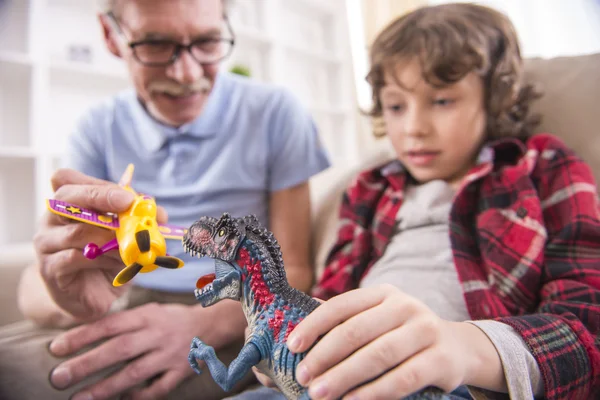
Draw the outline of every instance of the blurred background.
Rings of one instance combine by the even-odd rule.
[[[50,176],[59,165],[65,141],[75,122],[88,107],[130,85],[123,65],[105,49],[96,17],[97,0],[0,0],[0,258],[4,261],[23,257],[23,251],[31,252],[31,240],[37,222],[45,207],[44,199],[51,196]],[[370,106],[370,92],[364,80],[367,70],[367,55],[369,44],[380,29],[396,17],[419,6],[448,2],[437,0],[231,0],[229,13],[236,39],[235,53],[222,64],[223,69],[247,75],[252,79],[287,86],[298,96],[312,114],[320,130],[321,138],[336,166],[352,166],[362,153],[385,142],[375,140],[372,134],[377,125],[359,113]],[[496,8],[508,14],[517,27],[525,57],[557,57],[600,52],[600,0],[490,0],[479,2]]]

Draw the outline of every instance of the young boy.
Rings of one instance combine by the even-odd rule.
[[[312,399],[397,399],[433,385],[447,392],[466,386],[473,395],[497,396],[507,392],[511,398],[596,399],[600,382],[600,225],[596,187],[590,168],[558,139],[549,135],[531,135],[537,119],[529,114],[529,104],[537,95],[524,81],[521,56],[514,28],[505,16],[489,8],[470,4],[450,4],[420,9],[393,22],[376,38],[371,51],[371,69],[367,78],[373,89],[374,116],[382,116],[398,160],[359,175],[344,195],[337,241],[313,295],[328,300],[295,329],[287,340],[291,351],[306,351],[320,335],[324,335],[297,369],[297,380],[309,387]]]
[[[465,3],[423,8],[397,19],[378,36],[372,47],[368,80],[373,88],[374,116],[382,116],[398,160],[360,174],[343,196],[338,237],[314,295],[327,300],[294,329],[287,339],[290,351],[306,351],[323,335],[296,370],[297,379],[309,388],[311,399],[398,399],[432,386],[459,396],[565,399],[596,399],[600,382],[600,225],[596,187],[590,168],[558,139],[549,135],[531,135],[537,119],[528,113],[530,102],[537,96],[531,86],[524,83],[522,63],[516,33],[507,17],[489,8]]]

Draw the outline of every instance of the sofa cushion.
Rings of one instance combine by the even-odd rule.
[[[595,54],[570,57],[561,57],[550,59],[535,58],[527,59],[525,63],[527,78],[530,82],[537,83],[544,94],[542,98],[536,101],[533,106],[533,110],[542,113],[542,122],[537,131],[551,133],[559,137],[591,166],[597,182],[600,180],[600,138],[598,130],[600,123],[600,54]]]

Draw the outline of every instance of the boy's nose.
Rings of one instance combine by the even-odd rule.
[[[195,82],[204,75],[204,71],[202,65],[196,61],[190,53],[186,51],[182,51],[176,61],[168,67],[167,74],[176,81],[182,84],[191,84]]]
[[[411,136],[422,136],[427,135],[430,131],[430,126],[427,115],[425,112],[418,110],[412,110],[407,113],[405,120],[405,131],[406,135]]]

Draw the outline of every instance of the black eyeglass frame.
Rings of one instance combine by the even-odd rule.
[[[199,64],[206,65],[212,65],[220,62],[231,54],[235,45],[235,35],[227,16],[223,15],[224,22],[232,38],[224,38],[200,39],[193,41],[186,45],[172,40],[144,40],[132,42],[128,42],[127,45],[132,51],[134,58],[140,63],[145,66],[154,67],[165,67],[171,65],[180,57],[182,50],[187,50],[190,54]],[[135,49],[141,45],[152,43],[153,42],[167,42],[176,46],[169,60],[162,62],[148,62],[140,59]],[[207,62],[199,60],[195,57],[192,51],[192,47],[200,42],[209,40],[217,40],[224,43],[228,43],[230,46],[229,50],[218,58]],[[106,13],[108,18],[112,20],[119,32],[124,35],[124,32],[117,18],[112,11]]]

